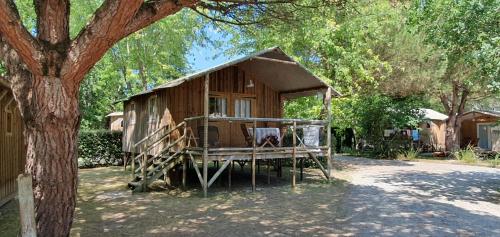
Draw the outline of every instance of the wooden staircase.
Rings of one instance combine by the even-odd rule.
[[[143,192],[148,190],[153,182],[162,178],[166,178],[169,171],[178,165],[181,164],[184,158],[185,149],[186,131],[187,131],[186,122],[183,122],[175,126],[169,125],[161,127],[146,137],[142,139],[134,145],[134,151],[139,151],[139,154],[132,154],[132,166],[133,180],[128,183],[128,187],[135,192]],[[140,167],[134,167],[137,162]],[[182,136],[181,134],[181,130],[183,130]]]

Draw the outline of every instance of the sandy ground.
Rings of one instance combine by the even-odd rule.
[[[197,185],[195,175],[191,174],[189,191],[172,190],[168,191],[133,194],[124,187],[129,177],[118,167],[81,170],[77,209],[71,236],[500,236],[500,169],[473,166],[418,162],[386,161],[346,157],[337,157],[335,175],[337,179],[333,182],[324,181],[317,170],[306,170],[306,178],[292,191],[288,179],[272,179],[271,185],[267,185],[265,176],[258,176],[256,193],[251,192],[249,172],[235,172],[232,191],[226,189],[226,176],[211,188],[209,198],[203,198]],[[15,236],[15,202],[0,208],[0,236]]]

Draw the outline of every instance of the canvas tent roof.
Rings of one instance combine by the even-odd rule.
[[[429,120],[438,120],[443,121],[449,118],[448,117],[448,116],[435,110],[422,108],[422,109],[419,110],[422,111],[422,112],[424,116],[423,118]]]
[[[279,47],[273,47],[256,53],[223,63],[219,65],[187,75],[178,79],[170,81],[151,90],[147,91],[131,96],[133,97],[150,93],[159,90],[178,86],[186,82],[200,77],[204,75],[227,67],[236,65],[252,75],[256,78],[263,78],[262,82],[274,89],[282,93],[286,98],[294,98],[304,96],[313,95],[318,92],[325,92],[329,85],[324,82],[304,67],[284,53]],[[340,94],[333,89],[333,96],[340,96]]]
[[[123,112],[118,112],[120,111],[116,112],[113,112],[107,115],[106,116],[106,117],[119,116],[123,116]]]

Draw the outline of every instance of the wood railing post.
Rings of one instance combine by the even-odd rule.
[[[147,145],[148,141],[144,142],[143,147],[142,168],[142,176],[143,184],[142,182],[143,188],[142,186],[142,191],[146,191],[147,189],[147,158],[148,160],[147,154],[146,147],[147,149]]]
[[[293,141],[292,158],[292,180],[291,182],[292,188],[295,188],[296,184],[296,132],[297,126],[295,121],[293,124],[292,137],[293,135],[292,143]]]
[[[184,154],[185,150],[185,148],[187,145],[187,137],[188,139],[187,132],[187,123],[188,122],[184,121],[184,132],[183,130],[184,142],[182,148],[184,150],[181,156],[181,157],[183,164],[182,183],[182,187],[185,188],[186,186],[186,181],[188,162]]]
[[[328,148],[327,153],[327,169],[328,177],[326,178],[330,179],[331,173],[332,164],[331,163],[332,158],[331,137],[331,122],[332,118],[331,111],[331,101],[332,91],[331,87],[328,87],[325,97],[325,101],[327,108],[327,123],[326,127],[327,131],[327,144]]]
[[[256,136],[256,127],[257,123],[255,119],[253,122],[253,139],[252,143],[253,147],[252,154],[252,168],[251,166],[252,174],[252,191],[255,191],[256,189],[255,171],[256,155]]]
[[[204,131],[203,136],[204,136],[203,143],[203,188],[204,196],[207,197],[208,185],[208,133],[209,111],[209,74],[208,72],[205,76],[204,91],[204,116],[203,127]]]
[[[132,151],[131,159],[131,163],[132,173],[131,171],[132,176],[132,180],[135,181],[135,163],[136,153],[134,152],[136,148],[137,147],[133,146]]]

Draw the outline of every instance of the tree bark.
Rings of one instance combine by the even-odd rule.
[[[441,101],[448,115],[448,119],[446,123],[445,141],[446,151],[455,151],[460,149],[460,142],[459,133],[461,126],[459,119],[460,116],[464,113],[465,105],[468,99],[469,94],[469,90],[458,82],[454,81],[453,84],[453,88],[451,96],[451,100],[447,95],[441,95]]]
[[[59,78],[49,77],[33,77],[28,72],[18,73],[12,79],[15,85],[19,85],[23,82],[29,81],[33,83],[24,83],[22,87],[12,86],[13,93],[18,102],[24,125],[24,133],[27,151],[25,172],[33,175],[33,189],[34,195],[38,236],[68,236],[72,222],[74,210],[76,203],[77,177],[77,138],[79,129],[80,115],[78,105],[78,90],[76,85],[70,85]],[[26,94],[32,95],[23,99]]]

